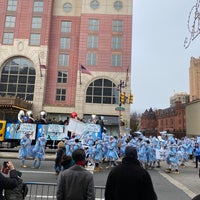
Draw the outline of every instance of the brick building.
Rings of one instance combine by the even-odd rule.
[[[159,109],[154,111],[151,109],[145,111],[141,118],[141,131],[145,132],[148,135],[156,135],[160,133],[158,132],[165,131],[166,131],[175,135],[175,137],[179,137],[178,138],[182,137],[186,135],[186,121],[185,112],[186,104],[181,102],[176,102],[175,106],[172,106],[168,108],[164,109]]]
[[[140,130],[145,133],[149,135],[155,134],[157,131],[157,119],[155,111],[154,112],[152,108],[148,109],[150,110],[147,110],[142,114],[140,124]]]
[[[73,111],[77,112],[80,118],[88,118],[93,114],[103,116],[106,124],[117,125],[119,112],[114,109],[119,105],[119,92],[118,87],[120,80],[125,82],[125,88],[122,89],[128,95],[130,91],[131,56],[132,36],[132,0],[53,0],[3,0],[0,3],[0,92],[1,97],[12,96],[20,97],[23,101],[31,101],[33,113],[37,116],[41,110],[45,110],[50,118],[54,117],[58,120],[63,120]],[[130,104],[124,104],[125,110],[122,117],[129,127],[130,109]],[[1,117],[5,114],[1,109]],[[87,74],[88,70],[91,74]]]

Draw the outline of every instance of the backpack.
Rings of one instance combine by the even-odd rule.
[[[25,199],[26,196],[28,192],[28,187],[26,183],[25,184],[21,178],[18,178],[18,186],[13,189],[9,189],[5,190],[4,195],[5,195],[5,199],[8,200],[21,200]]]

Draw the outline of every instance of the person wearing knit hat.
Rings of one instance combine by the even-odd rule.
[[[137,160],[138,159],[137,155],[137,151],[136,148],[135,148],[131,146],[127,146],[125,150],[125,157],[132,158],[133,160]]]
[[[157,200],[157,195],[155,192],[152,181],[150,175],[147,170],[143,168],[139,160],[138,161],[137,150],[136,148],[131,146],[127,146],[125,150],[125,155],[123,159],[122,158],[122,163],[118,165],[113,168],[112,169],[109,174],[106,182],[105,195],[105,200],[122,200],[126,199],[126,200],[130,199],[151,200]]]

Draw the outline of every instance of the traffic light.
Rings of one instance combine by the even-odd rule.
[[[133,94],[130,94],[129,97],[129,104],[132,104],[133,102]]]
[[[125,102],[125,92],[122,92],[120,97],[120,101],[123,105]]]

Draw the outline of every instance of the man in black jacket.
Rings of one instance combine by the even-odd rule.
[[[122,164],[119,165],[113,168],[109,174],[107,179],[105,193],[105,200],[157,200],[157,196],[154,190],[153,184],[150,176],[148,172],[141,165],[137,157],[137,151],[135,147],[127,146],[125,150],[125,156],[122,160]]]
[[[14,166],[11,161],[8,161],[6,164],[6,166],[9,171],[9,177],[5,177],[1,172],[0,175],[0,200],[4,200],[3,194],[2,193],[4,189],[15,189],[13,188],[17,187],[18,183],[17,178],[18,180],[18,172],[19,171],[15,170]]]

